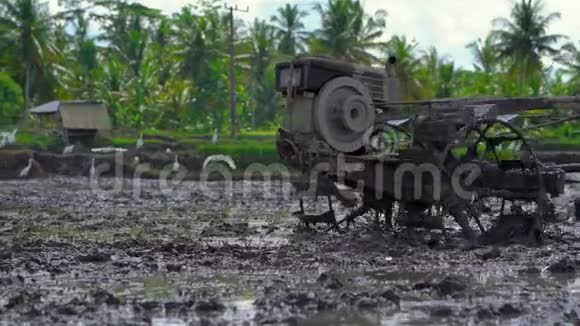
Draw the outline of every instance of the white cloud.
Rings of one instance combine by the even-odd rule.
[[[439,49],[440,53],[449,55],[460,65],[466,67],[471,66],[471,55],[465,47],[468,43],[480,37],[484,37],[492,28],[492,20],[497,17],[508,17],[515,0],[367,0],[363,0],[366,9],[371,12],[381,9],[387,10],[388,14],[386,38],[396,34],[403,34],[410,38],[415,38],[423,48],[434,45]],[[316,29],[319,23],[315,14],[312,13],[312,5],[317,1],[307,0],[292,1],[276,0],[232,0],[225,2],[231,5],[237,5],[241,8],[249,7],[249,13],[236,13],[237,17],[250,21],[257,17],[267,19],[281,6],[287,2],[299,4],[305,10],[313,14],[306,21],[309,29]],[[545,0],[546,12],[558,11],[562,13],[562,19],[554,23],[550,32],[564,34],[570,36],[572,41],[580,41],[580,20],[574,18],[580,11],[580,1],[562,0]],[[161,9],[168,13],[177,11],[183,6],[194,2],[190,0],[141,0],[142,4]],[[49,0],[54,9],[58,0]]]
[[[459,65],[467,67],[471,66],[471,56],[465,46],[472,41],[480,37],[485,37],[492,28],[492,21],[498,17],[508,17],[515,1],[497,0],[476,1],[456,0],[438,0],[432,1],[422,0],[388,1],[366,0],[366,6],[370,12],[380,9],[386,9],[389,13],[387,24],[387,35],[402,34],[413,37],[424,47],[435,45],[441,53],[450,55]],[[580,40],[580,20],[575,19],[575,14],[580,12],[580,1],[548,0],[545,3],[546,12],[559,11],[563,18],[552,25],[551,33],[558,33],[571,36],[571,40]]]

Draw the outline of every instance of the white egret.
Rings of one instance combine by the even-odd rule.
[[[178,160],[178,155],[176,154],[174,158],[174,160],[173,164],[172,169],[174,172],[178,172],[180,169],[180,164]]]
[[[166,150],[166,153],[170,154],[171,153],[172,153],[171,147],[170,149],[169,146]]]
[[[134,164],[138,165],[140,163],[140,159],[139,156],[134,156],[133,160]]]
[[[142,147],[143,147],[144,143],[143,137],[143,133],[140,133],[140,135],[138,139],[136,144],[136,148],[139,149]]]
[[[96,174],[95,162],[95,158],[92,158],[91,161],[91,165],[89,173],[90,178],[93,179],[95,178]]]
[[[216,129],[218,128],[214,129],[214,131],[211,142],[213,143],[211,144],[217,144],[218,142],[218,129]]]
[[[7,133],[7,135],[6,140],[7,144],[15,144],[16,142],[16,135],[18,131],[18,128],[15,128],[11,133]]]
[[[21,171],[19,175],[20,178],[23,178],[28,176],[32,167],[33,158],[29,158],[28,163],[28,165],[24,168]]]
[[[233,159],[228,155],[211,155],[206,158],[203,163],[203,169],[205,169],[210,163],[215,162],[225,162],[232,170],[236,170],[236,165]]]
[[[63,153],[64,155],[73,153],[74,151],[74,144],[68,146],[66,146],[63,151]]]

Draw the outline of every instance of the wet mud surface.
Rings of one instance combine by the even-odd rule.
[[[140,191],[128,180],[113,190],[113,179],[102,181],[100,190],[92,191],[86,178],[50,178],[37,180],[0,182],[0,323],[62,324],[203,325],[360,325],[505,324],[535,324],[576,323],[580,314],[580,281],[577,273],[580,261],[580,224],[568,221],[548,226],[544,244],[536,248],[520,244],[464,250],[454,223],[447,221],[449,239],[444,239],[440,231],[397,229],[380,232],[371,218],[359,220],[354,229],[344,233],[326,232],[326,225],[309,231],[290,214],[298,208],[297,201],[284,195],[287,184],[276,183],[269,189],[259,182],[233,182],[231,197],[222,196],[228,186],[221,182],[207,183],[185,182],[161,193],[156,181],[141,181]],[[569,217],[571,202],[579,191],[570,188],[567,195],[557,201],[560,219]],[[306,202],[310,212],[323,212],[326,200]]]

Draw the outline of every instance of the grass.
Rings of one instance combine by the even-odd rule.
[[[112,146],[117,147],[131,147],[136,145],[138,138],[124,137],[117,137],[109,139],[109,140]],[[162,140],[156,139],[148,139],[147,142],[149,144],[157,144],[162,145],[166,144],[166,142]]]
[[[220,139],[218,143],[214,144],[209,141],[208,136],[204,136],[204,138],[194,138],[189,135],[185,138],[173,138],[178,146],[185,150],[189,149],[194,150],[203,157],[220,154],[231,156],[238,166],[242,168],[257,162],[264,164],[279,163],[279,156],[276,147],[274,134],[263,132],[259,138],[234,140],[227,138]],[[116,137],[109,140],[112,146],[133,148],[137,142],[137,138],[131,137]],[[150,145],[157,145],[161,147],[172,147],[176,144],[172,141],[154,138],[145,139],[145,146]],[[170,133],[158,133],[156,134],[167,138]],[[170,135],[175,136],[176,132]]]
[[[279,156],[274,141],[269,142],[263,141],[264,142],[257,141],[244,140],[240,141],[229,141],[216,144],[208,143],[199,143],[197,148],[200,153],[206,156],[220,154],[231,156],[238,164],[245,166],[257,162],[263,163],[265,164],[279,162]]]
[[[182,141],[186,139],[209,139],[213,136],[213,132],[183,131],[165,130],[150,129],[143,131],[143,136],[152,138],[157,137],[170,138],[178,141]],[[273,129],[271,130],[257,130],[241,131],[239,138],[241,140],[259,139],[264,138],[275,138],[277,131]],[[229,130],[223,130],[218,133],[219,139],[228,139],[229,135]],[[136,138],[139,133],[138,132],[134,132]]]
[[[51,148],[59,147],[63,145],[63,142],[61,138],[57,136],[51,136],[39,134],[23,132],[19,132],[16,137],[17,144],[22,145],[28,147],[34,147],[38,148],[42,150],[47,150]]]

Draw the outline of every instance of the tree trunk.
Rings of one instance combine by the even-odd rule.
[[[231,126],[230,133],[230,137],[237,140],[238,134],[238,123],[237,119],[236,96],[236,84],[235,67],[234,38],[235,34],[234,25],[234,19],[233,14],[234,8],[230,7],[229,19],[230,27],[229,52],[230,56],[230,76],[229,74],[230,82],[230,120]]]
[[[26,67],[25,86],[25,110],[28,110],[30,107],[30,94],[31,74],[31,66],[27,62]]]

